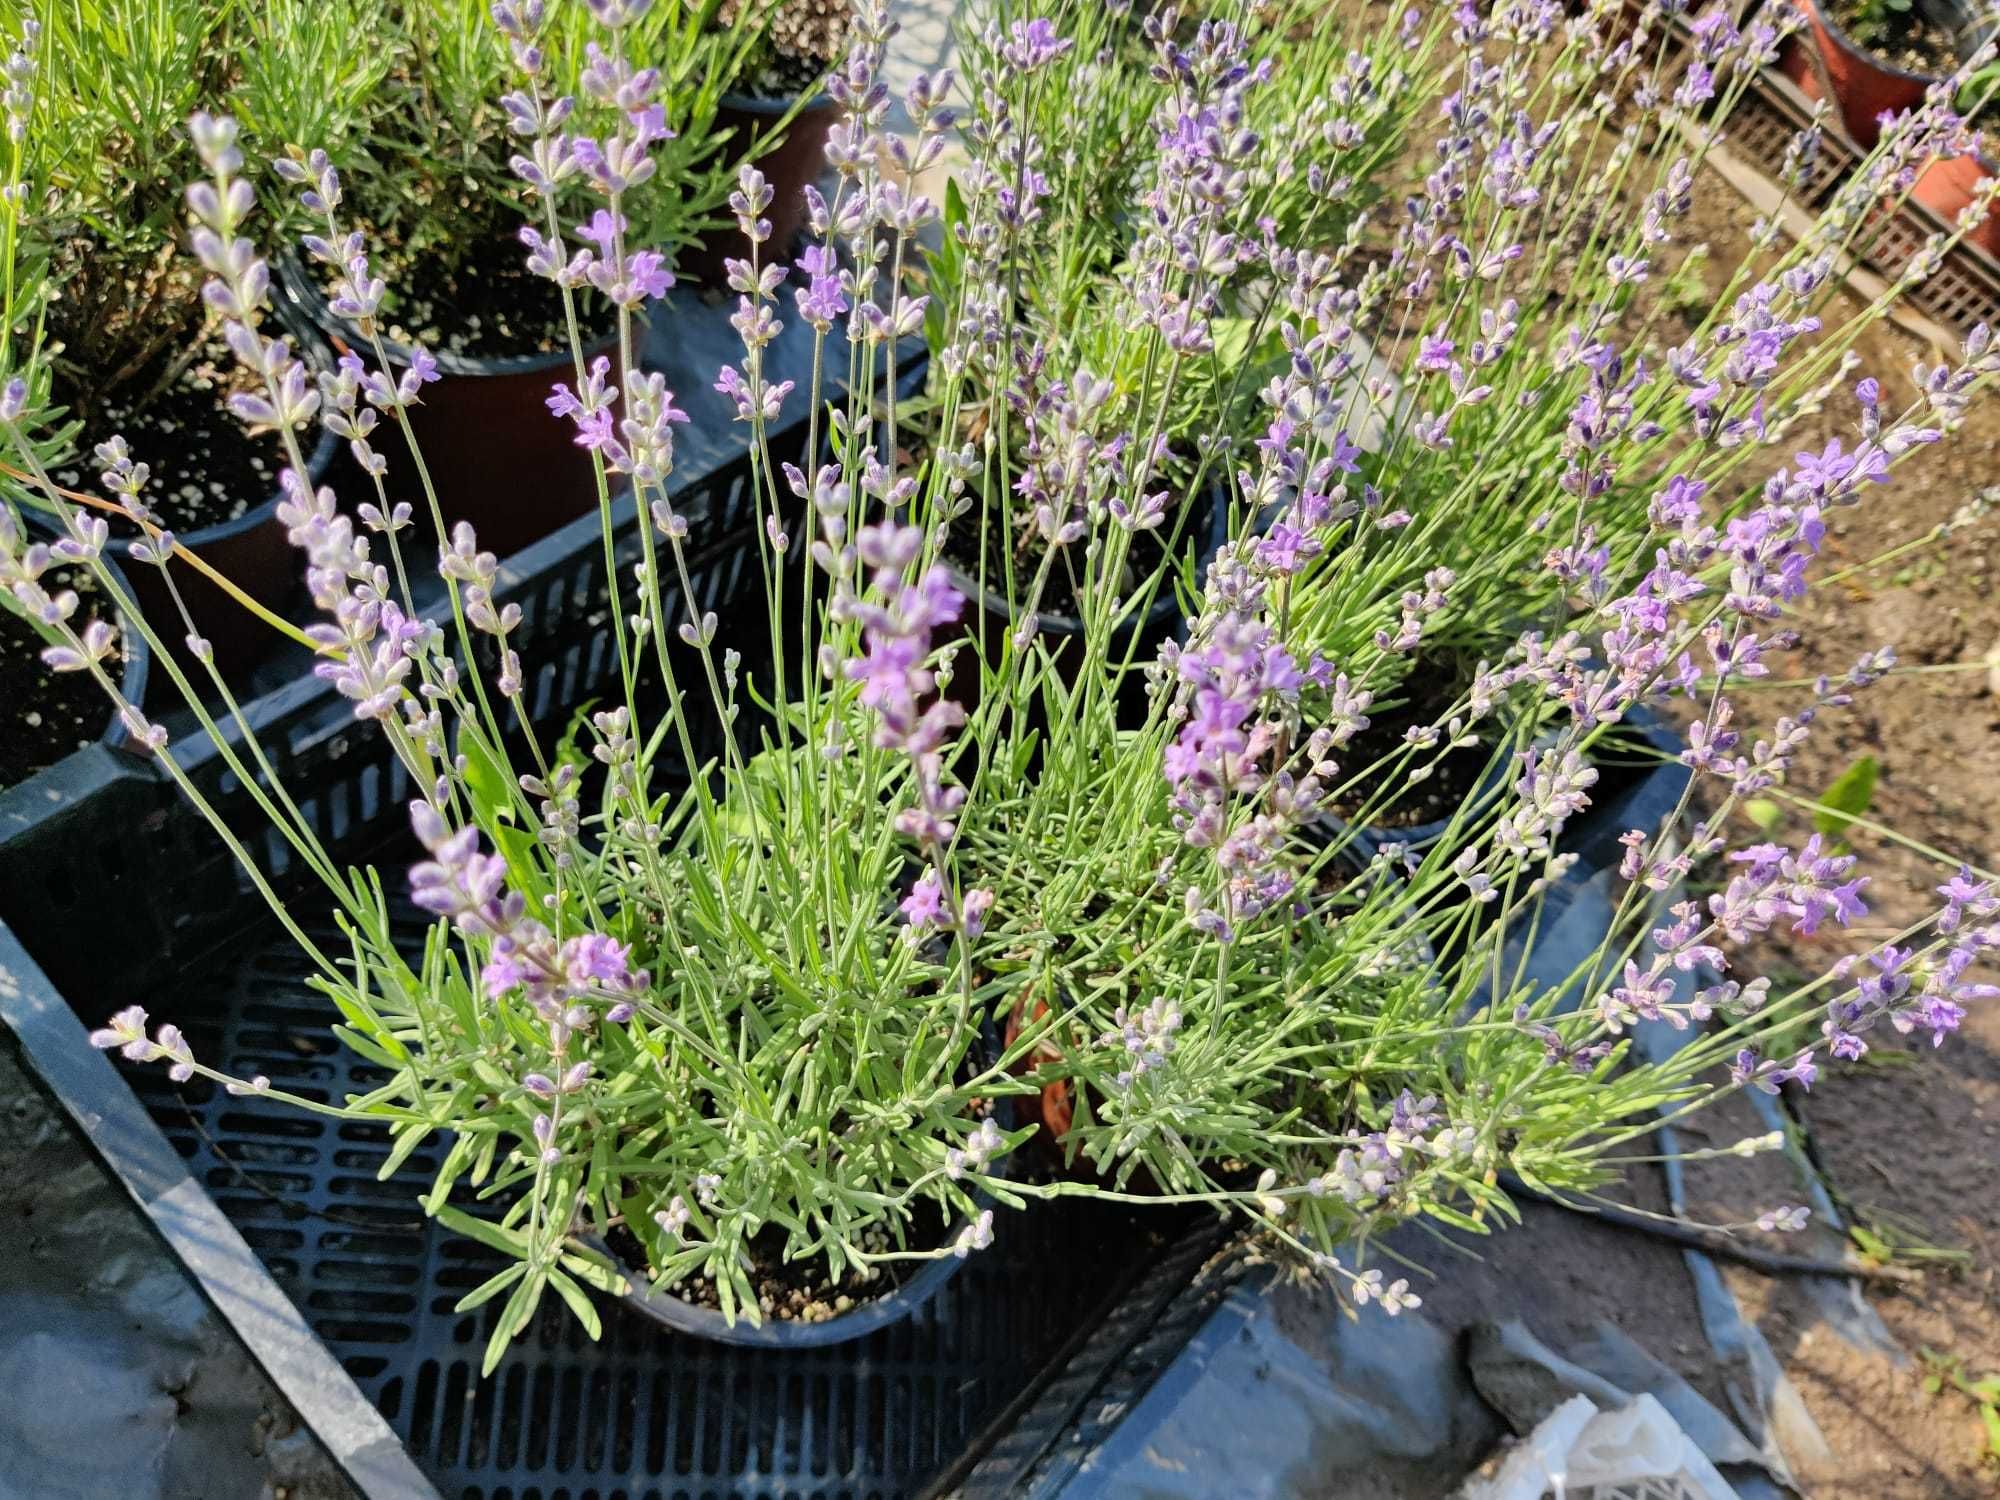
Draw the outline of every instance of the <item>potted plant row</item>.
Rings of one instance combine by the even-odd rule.
[[[1887,1028],[1946,1037],[1972,1000],[2000,898],[1964,871],[1920,931],[1782,995],[1732,968],[1761,931],[1843,928],[1865,911],[1851,852],[1732,840],[1732,811],[1784,768],[1730,727],[1813,576],[1825,512],[1861,502],[2000,373],[2000,352],[1979,339],[1906,407],[1824,378],[1882,308],[1829,328],[1830,282],[1809,272],[1848,229],[1831,214],[1771,266],[1744,264],[1669,362],[1636,357],[1656,314],[1635,268],[1692,234],[1692,170],[1672,129],[1601,133],[1600,91],[1656,116],[1758,47],[1722,18],[1667,90],[1588,26],[1556,33],[1535,10],[1307,29],[1308,8],[1279,6],[1247,27],[1149,16],[1137,146],[1109,127],[1047,173],[1029,126],[1087,59],[1051,16],[1021,17],[990,33],[957,205],[913,195],[908,176],[954,129],[928,79],[907,93],[908,138],[889,137],[886,11],[860,4],[828,91],[847,116],[833,199],[781,293],[768,185],[754,168],[736,178],[742,356],[721,378],[749,435],[762,522],[752,597],[723,619],[687,586],[693,537],[673,484],[671,398],[643,375],[553,392],[603,511],[628,486],[638,515],[633,590],[608,616],[619,680],[573,723],[536,722],[516,607],[476,524],[454,525],[437,567],[452,616],[432,626],[348,514],[289,489],[281,515],[310,572],[319,673],[393,753],[410,788],[408,867],[349,877],[293,803],[259,802],[310,895],[259,890],[379,1088],[333,1101],[234,1074],[134,1006],[105,1017],[92,1040],[140,1064],[387,1132],[391,1161],[435,1154],[427,1213],[506,1258],[457,1308],[487,1311],[489,1372],[550,1300],[597,1333],[608,1297],[720,1338],[766,1322],[786,1345],[847,1338],[905,1314],[1040,1198],[1080,1195],[1229,1214],[1355,1305],[1394,1314],[1422,1299],[1372,1261],[1376,1235],[1409,1218],[1490,1231],[1514,1213],[1503,1180],[1593,1192],[1658,1111],[1803,1080]],[[1692,704],[1686,761],[1713,799],[1690,845],[1671,822],[1623,831],[1615,918],[1572,986],[1541,986],[1508,960],[1510,938],[1534,929],[1621,734],[1677,695]],[[240,128],[204,114],[189,125],[206,184],[187,198],[227,346],[279,396],[304,370],[275,327],[267,262],[230,252],[256,197]],[[1448,98],[1424,182],[1377,227],[1266,212],[1300,175],[1319,185]],[[1419,789],[1440,756],[1478,742],[1505,778],[1474,783],[1423,849],[1362,841],[1356,826]],[[324,420],[412,419],[391,357],[357,372],[353,412],[272,408],[293,474]],[[1341,77],[1320,131],[1268,136],[1244,125],[1289,64]],[[788,389],[763,364],[780,308],[812,329],[820,374],[836,327],[846,332],[850,380]],[[1033,533],[1005,632],[966,628],[965,560],[1014,559],[1024,511]],[[1742,468],[1797,413],[1840,406],[1855,433],[1752,486]],[[619,348],[661,291],[641,250],[603,236]],[[1062,1087],[1074,1179],[1010,1169]],[[1206,492],[1174,466],[1220,479],[1220,539],[1207,558],[1168,517]],[[591,223],[632,219],[640,173],[584,170]],[[331,161],[286,161],[307,212],[345,213],[347,187]],[[493,15],[512,65],[532,76],[547,18],[503,5]],[[36,386],[16,376],[0,404],[0,433],[28,469]],[[941,301],[920,412],[898,377],[898,340],[921,329]],[[1064,196],[1130,170],[1120,238]],[[558,150],[571,115],[551,102],[520,111],[522,155]],[[575,109],[645,110],[654,82],[596,76]],[[93,571],[103,552],[61,485],[38,492]],[[344,264],[360,354],[394,316]],[[1130,625],[1173,589],[1181,627],[1139,657]],[[1078,628],[1060,641],[1030,626],[1060,568]],[[1566,274],[1516,238],[1531,206],[1551,243],[1590,246]],[[58,658],[116,691],[93,641],[58,623]],[[1656,904],[1703,860],[1725,872],[1715,903]],[[1811,714],[1882,674],[1875,660],[1801,695]],[[566,183],[528,177],[531,222],[563,224]],[[1424,707],[1379,751],[1363,738],[1396,697]],[[941,215],[960,258],[919,265],[918,238]],[[1641,1023],[1690,1031],[1671,1056],[1636,1055]],[[590,21],[613,56],[635,8],[604,6]],[[176,767],[171,738],[124,703],[136,740]],[[421,944],[399,940],[390,889],[425,913]],[[254,726],[214,750],[249,785]],[[1906,969],[1907,985],[1845,986],[1873,960]],[[1632,199],[1624,219],[1602,214],[1606,171]],[[795,417],[810,433],[798,458],[770,446]],[[1394,437],[1369,451],[1355,437],[1393,408]],[[330,953],[306,903],[331,911],[344,941]],[[586,361],[586,329],[565,319],[572,368]],[[231,822],[183,776],[198,813]],[[1551,69],[1574,46],[1597,66]]]

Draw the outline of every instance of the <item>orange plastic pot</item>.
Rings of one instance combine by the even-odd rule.
[[[1070,1083],[1057,1080],[1043,1085],[1037,1099],[1018,1107],[1035,1123],[1041,1126],[1049,1143],[1060,1148],[1074,1121],[1074,1099]],[[1046,1001],[1034,998],[1030,1015],[1030,995],[1025,991],[1014,1000],[1004,1031],[1005,1049],[1011,1050],[1024,1030],[1045,1020],[1049,1013]],[[1018,1075],[1024,1075],[1045,1064],[1062,1062],[1063,1053],[1051,1040],[1045,1038],[1016,1062],[1013,1071]]]
[[[2000,167],[1982,151],[1964,156],[1935,160],[1920,174],[1912,190],[1913,197],[1949,224],[1955,223],[1959,214],[1975,197],[1983,180],[2000,174]],[[1989,208],[1986,217],[1967,234],[1963,243],[1974,245],[2000,260],[2000,214]]]
[[[1807,19],[1804,33],[1787,39],[1780,52],[1779,69],[1811,100],[1827,99],[1829,91],[1849,137],[1871,150],[1880,136],[1879,116],[1915,108],[1935,78],[1886,64],[1848,37],[1815,0],[1791,0]]]

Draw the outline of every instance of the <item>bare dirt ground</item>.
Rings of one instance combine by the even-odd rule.
[[[1857,1350],[1835,1333],[1801,1284],[1730,1271],[1744,1314],[1758,1322],[1825,1439],[1823,1450],[1793,1454],[1810,1495],[1868,1500],[1940,1500],[2000,1494],[2000,1466],[1984,1449],[1977,1405],[1957,1391],[1927,1392],[1925,1351],[1961,1362],[1969,1379],[2000,1372],[2000,1002],[1973,1006],[1962,1033],[1940,1050],[1900,1047],[1891,1033],[1861,1065],[1826,1070],[1810,1095],[1794,1101],[1847,1222],[1900,1248],[1890,1262],[1921,1272],[1913,1283],[1866,1294],[1907,1359],[1901,1364]],[[1882,768],[1869,818],[1953,861],[2000,869],[2000,669],[1988,669],[2000,632],[2000,400],[1988,395],[1952,440],[1914,456],[1892,484],[1832,520],[1828,570],[1849,569],[1946,526],[1934,543],[1815,590],[1799,613],[1803,644],[1774,669],[1774,678],[1844,672],[1865,649],[1894,645],[1904,669],[1821,719],[1791,775],[1788,791],[1813,799],[1864,754]],[[1789,974],[1822,972],[1842,950],[1889,937],[1937,907],[1932,889],[1950,874],[1950,865],[1859,828],[1848,836],[1871,878],[1867,923],[1841,937],[1771,940],[1750,961],[1781,984]],[[1910,366],[1940,357],[1925,340],[1883,323],[1861,340],[1862,373],[1880,379],[1890,409],[1911,395]],[[1734,264],[1754,211],[1708,175],[1696,213],[1717,265]],[[1851,402],[1805,424],[1775,457],[1853,435]],[[1810,816],[1792,809],[1777,835],[1795,842],[1811,831]],[[1731,831],[1739,841],[1755,835],[1746,819]],[[1818,1252],[1844,1248],[1822,1238]]]

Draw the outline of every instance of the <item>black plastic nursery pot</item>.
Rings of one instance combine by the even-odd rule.
[[[1631,755],[1595,757],[1600,778],[1593,788],[1591,806],[1565,829],[1558,846],[1591,867],[1618,862],[1623,853],[1615,840],[1630,827],[1654,824],[1674,807],[1690,774],[1677,760],[1683,741],[1652,708],[1642,704],[1625,713],[1619,732],[1632,749]],[[1354,831],[1357,845],[1370,852],[1392,844],[1419,854],[1448,832],[1454,814],[1445,815],[1411,822],[1366,824]],[[1490,747],[1483,743],[1459,753],[1482,760],[1463,801],[1477,798],[1488,805],[1517,777],[1518,768],[1511,759],[1493,760]],[[1323,813],[1318,821],[1329,834],[1342,834],[1352,827],[1350,821],[1332,813]]]
[[[461,520],[473,525],[481,548],[503,557],[522,550],[575,518],[596,512],[598,498],[590,453],[576,444],[573,423],[552,413],[546,404],[555,383],[576,384],[575,363],[569,351],[478,357],[433,350],[440,378],[423,386],[409,419],[448,529]],[[309,270],[289,257],[277,267],[281,289],[340,352],[354,352],[372,367],[376,362],[371,341],[333,311]],[[424,531],[432,530],[420,478],[399,435],[383,432],[374,446],[390,465],[383,481],[392,500],[409,500]],[[615,334],[607,332],[586,346],[584,360],[611,359],[613,379],[624,380]],[[383,345],[397,371],[407,368],[410,349],[386,338]],[[643,327],[634,330],[634,351],[643,343]]]
[[[276,516],[283,494],[278,491],[230,521],[176,533],[177,554],[168,564],[172,589],[155,564],[133,562],[129,551],[138,538],[122,523],[115,523],[106,550],[118,559],[143,615],[157,626],[182,665],[194,665],[185,651],[176,592],[185,605],[195,632],[210,641],[216,668],[234,680],[265,655],[274,640],[270,628],[178,552],[190,553],[261,605],[281,615],[293,612],[304,573],[303,561],[286,538],[286,527]],[[307,457],[307,477],[315,486],[324,480],[337,457],[339,442],[324,430]],[[61,531],[50,513],[30,507],[24,513],[30,524],[52,537]]]
[[[621,1259],[621,1268],[630,1286],[622,1298],[624,1304],[663,1328],[708,1342],[745,1348],[775,1350],[823,1349],[867,1337],[913,1316],[942,1291],[967,1263],[967,1258],[948,1256],[930,1262],[901,1286],[824,1321],[729,1320],[720,1312],[647,1287],[644,1271]]]

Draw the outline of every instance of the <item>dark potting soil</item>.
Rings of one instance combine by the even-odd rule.
[[[388,340],[405,345],[420,343],[429,350],[473,359],[533,356],[565,352],[570,344],[560,293],[551,282],[526,270],[523,248],[511,238],[452,267],[435,256],[418,256],[413,264],[390,248],[378,253],[388,288],[382,325]],[[603,305],[592,291],[576,293],[588,343],[593,337],[592,329],[605,323]]]
[[[737,92],[748,98],[763,101],[787,101],[818,88],[831,66],[825,59],[805,55],[773,54],[761,63],[756,71],[740,82]]]
[[[77,459],[57,469],[53,477],[66,488],[99,493],[95,446],[116,435],[125,438],[134,460],[152,471],[143,496],[169,528],[183,535],[234,520],[273,498],[285,460],[276,434],[251,435],[225,405],[229,395],[262,385],[241,368],[218,334],[191,333],[196,357],[175,371],[179,348],[171,348],[149,369],[95,406],[77,401],[75,391],[59,376],[53,393],[57,402],[80,414],[84,423],[73,448]],[[139,529],[112,516],[113,535],[136,536]]]
[[[1880,62],[1911,72],[1942,78],[1954,71],[1959,60],[1951,32],[1929,24],[1909,10],[1890,20],[1881,34],[1871,37],[1866,12],[1876,8],[1860,0],[1834,0],[1827,9],[1844,32]]]
[[[102,736],[114,710],[89,672],[55,672],[40,660],[46,641],[33,628],[11,611],[0,610],[0,771],[0,788],[16,785]],[[81,598],[73,622],[79,625],[107,611],[93,575],[82,569],[65,569],[44,580],[51,594],[73,588]],[[115,677],[123,660],[122,650],[107,664]]]
[[[1450,817],[1478,788],[1491,756],[1491,746],[1477,744],[1451,749],[1438,759],[1435,750],[1417,752],[1411,767],[1437,761],[1428,778],[1404,790],[1390,806],[1369,812],[1370,825],[1392,829],[1416,827]],[[1444,705],[1422,709],[1403,707],[1373,715],[1368,728],[1355,736],[1337,757],[1342,765],[1341,780],[1403,750],[1407,729],[1435,722]],[[1361,812],[1380,791],[1380,785],[1363,783],[1332,803],[1332,811],[1346,820]],[[1406,770],[1386,771],[1382,775],[1406,776]]]
[[[975,512],[968,513],[968,524],[948,532],[944,550],[945,559],[968,578],[981,583],[997,601],[1006,600],[1007,549],[1020,538],[1001,527],[989,527],[984,539],[986,552],[983,580],[979,556],[981,537]],[[1051,568],[1036,609],[1041,617],[1078,617],[1077,587],[1083,576],[1082,543],[1064,549]],[[1161,527],[1134,533],[1119,587],[1120,598],[1155,574],[1167,554],[1164,543],[1176,520],[1172,510]],[[1018,604],[1024,604],[1041,562],[1040,538],[1032,538],[1027,549],[1016,547],[1012,567]],[[1171,579],[1162,579],[1153,598],[1173,598]],[[1179,543],[1187,544],[1187,527],[1184,523]],[[1108,527],[1103,534],[1107,545],[1112,533]],[[967,605],[968,618],[975,605]]]
[[[896,1291],[928,1265],[928,1261],[889,1261],[873,1269],[873,1275],[851,1268],[835,1279],[822,1260],[786,1261],[783,1256],[786,1233],[781,1226],[767,1225],[749,1240],[752,1274],[763,1318],[769,1322],[821,1323]],[[862,1248],[877,1253],[895,1250],[930,1251],[942,1246],[958,1226],[940,1214],[920,1209],[906,1243],[898,1248],[883,1230],[864,1232]],[[655,1295],[673,1296],[697,1308],[720,1312],[716,1282],[703,1276],[663,1290]],[[611,1230],[606,1241],[625,1266],[638,1270],[649,1262],[637,1238],[621,1226]]]

